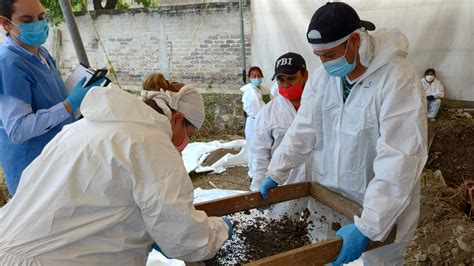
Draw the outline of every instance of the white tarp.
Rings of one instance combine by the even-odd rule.
[[[203,172],[207,172],[220,173],[225,171],[225,169],[236,166],[247,166],[247,151],[245,139],[241,139],[222,143],[221,141],[203,142],[196,142],[188,144],[188,145],[182,153],[183,162],[188,173],[194,170],[196,173]],[[210,166],[203,166],[202,164],[210,153],[219,149],[240,149],[239,153],[234,155],[229,153],[224,156]]]
[[[473,65],[474,55],[474,0],[408,0],[404,1],[392,0],[348,0],[344,2],[353,6],[363,20],[368,20],[374,23],[377,28],[397,28],[407,36],[410,42],[408,59],[418,72],[421,79],[425,69],[432,67],[437,71],[438,78],[444,83],[446,90],[446,98],[469,101],[474,101],[474,69]],[[264,86],[272,86],[270,78],[273,74],[275,60],[281,55],[289,51],[297,52],[303,55],[310,71],[320,65],[320,60],[314,56],[306,38],[307,27],[314,12],[328,1],[320,0],[253,0],[251,4],[252,14],[252,64],[260,66],[265,74]]]

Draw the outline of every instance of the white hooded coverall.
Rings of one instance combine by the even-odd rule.
[[[372,37],[364,32],[361,41],[361,62],[370,62],[367,69],[354,86],[345,103],[343,101],[341,78],[330,76],[322,66],[316,69],[303,93],[302,104],[292,125],[288,130],[281,144],[273,156],[267,174],[279,184],[283,184],[290,170],[300,164],[307,156],[313,152],[312,176],[313,180],[358,202],[363,206],[362,217],[354,217],[356,226],[366,236],[374,241],[383,240],[397,223],[397,235],[395,243],[365,253],[363,257],[365,265],[402,265],[406,248],[416,228],[419,214],[419,178],[427,158],[427,135],[426,98],[416,73],[411,66],[402,56],[406,56],[408,44],[406,37],[397,31],[378,30]]]
[[[39,157],[24,171],[16,195],[0,211],[0,265],[145,265],[152,242],[156,242],[167,256],[187,261],[199,261],[213,257],[227,238],[228,227],[221,218],[207,216],[204,212],[195,210],[193,206],[193,186],[185,170],[182,159],[171,141],[172,130],[168,119],[143,103],[137,97],[117,89],[97,87],[89,91],[80,107],[85,118],[65,127],[45,148]]]
[[[444,96],[444,87],[442,83],[437,79],[435,78],[431,84],[426,81],[425,78],[422,78],[421,81],[422,84],[426,93],[426,96],[433,96],[436,98],[433,100],[429,100],[428,103],[428,117],[431,118],[435,118],[438,114],[441,104],[441,100]]]
[[[289,100],[280,95],[262,108],[255,120],[255,125],[252,145],[250,149],[252,160],[250,163],[250,174],[252,181],[250,188],[253,191],[257,191],[259,186],[263,181],[266,175],[268,166],[272,156],[277,148],[280,144],[287,130],[293,121],[297,113],[295,108]],[[306,181],[305,170],[305,163],[296,168],[291,170],[286,183],[290,184]],[[309,166],[312,160],[307,160]]]
[[[255,118],[260,110],[265,106],[262,95],[264,94],[268,94],[262,85],[259,89],[250,83],[249,83],[240,88],[240,91],[243,92],[242,98],[243,108],[247,115],[245,130],[245,135],[247,142],[248,146],[253,134],[254,126],[254,122]]]
[[[263,99],[263,94],[268,94],[266,90],[262,85],[260,88],[255,87],[253,84],[249,83],[240,88],[240,91],[243,92],[242,101],[243,105],[243,109],[247,116],[245,123],[245,128],[244,132],[245,134],[246,144],[248,151],[248,164],[250,169],[250,163],[252,159],[250,149],[253,135],[254,131],[254,124],[255,118],[260,110],[265,106]],[[250,171],[248,172],[249,176],[250,176]]]

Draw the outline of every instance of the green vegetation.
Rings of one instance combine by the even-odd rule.
[[[53,25],[57,25],[63,22],[64,18],[62,12],[59,1],[57,0],[40,0],[40,1],[48,12],[50,21]],[[94,0],[94,4],[95,10],[102,9],[128,9],[132,6],[122,0],[107,0],[105,6],[101,5],[101,0]],[[87,11],[87,0],[71,0],[71,5],[74,12]],[[158,0],[135,0],[134,2],[147,8],[150,7],[158,7]]]

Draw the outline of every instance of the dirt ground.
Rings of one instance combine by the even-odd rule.
[[[462,185],[467,176],[471,176],[474,182],[474,121],[463,110],[455,109],[443,109],[435,123],[429,123],[430,136],[434,134],[427,163],[421,179],[421,210],[418,228],[409,246],[405,260],[405,265],[474,265],[474,221],[468,218],[471,207],[468,203]],[[216,188],[248,190],[250,183],[247,173],[248,169],[244,167],[232,168],[221,174],[199,174],[193,173],[191,177],[194,185],[205,189]]]
[[[434,138],[430,148],[429,157],[422,177],[421,200],[421,213],[418,228],[409,246],[406,261],[406,265],[474,265],[474,221],[468,217],[474,217],[471,208],[470,200],[463,185],[470,177],[474,182],[474,121],[469,114],[460,109],[441,110],[440,115],[435,122],[429,124],[430,133],[434,133]]]
[[[192,179],[193,183],[195,187],[200,187],[203,189],[210,189],[215,188],[237,190],[243,190],[248,191],[250,186],[250,179],[247,174],[249,169],[246,167],[235,167],[226,170],[226,171],[220,174],[192,173],[190,175]]]

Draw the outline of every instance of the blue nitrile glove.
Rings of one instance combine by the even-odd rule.
[[[221,218],[224,220],[224,221],[228,226],[229,227],[228,232],[228,239],[232,239],[231,238],[233,234],[233,225],[231,221],[226,217]]]
[[[276,188],[278,185],[274,180],[267,176],[268,177],[265,177],[262,183],[259,187],[259,190],[263,199],[267,199],[268,197],[268,190],[273,189],[271,188]]]
[[[152,245],[152,249],[154,249],[159,252],[164,256],[169,259],[171,259],[167,256],[166,256],[156,242],[155,241]]]
[[[106,79],[99,79],[89,86],[84,88],[83,86],[85,81],[86,81],[86,78],[84,77],[75,85],[71,92],[71,94],[67,97],[66,102],[72,107],[73,111],[77,110],[80,106],[82,101],[84,98],[86,94],[91,88],[95,86],[99,86]]]
[[[332,263],[337,266],[342,264],[351,262],[359,258],[365,250],[369,240],[354,224],[348,224],[339,229],[336,233],[336,237],[337,236],[341,237],[343,241],[341,249],[337,258]]]

